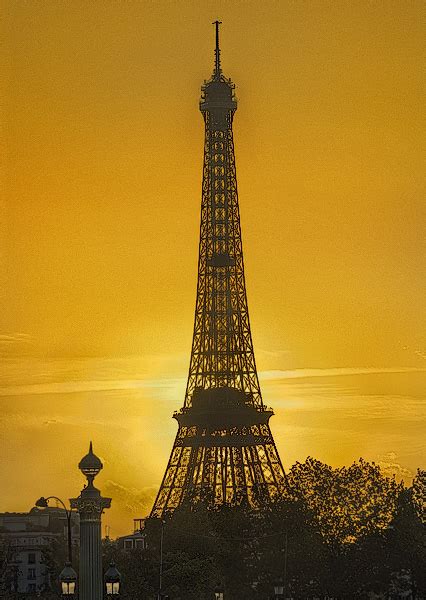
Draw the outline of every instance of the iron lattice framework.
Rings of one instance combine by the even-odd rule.
[[[184,407],[174,414],[179,426],[173,449],[151,516],[159,516],[178,507],[186,499],[196,502],[202,500],[213,506],[246,502],[252,506],[259,506],[267,499],[277,498],[285,489],[285,474],[269,426],[269,419],[274,413],[263,404],[257,373],[250,328],[245,282],[232,124],[237,105],[231,80],[223,76],[220,63],[219,36],[219,22],[216,22],[215,66],[212,78],[203,85],[200,107],[205,123],[205,138],[197,295],[192,350]]]

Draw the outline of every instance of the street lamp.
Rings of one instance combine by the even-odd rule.
[[[67,509],[63,501],[59,498],[55,496],[51,496],[46,498],[44,497],[39,498],[34,505],[40,508],[48,508],[48,502],[50,499],[54,499],[59,502],[62,506],[64,508],[67,520],[67,529],[68,551],[68,562],[72,565],[72,554],[71,531],[71,511]]]
[[[275,597],[277,600],[281,599],[284,595],[284,585],[282,579],[278,579],[274,586],[274,591]]]
[[[120,593],[121,573],[117,569],[113,560],[111,562],[108,569],[105,574],[105,578],[106,593],[108,598],[114,596],[118,596]]]
[[[220,585],[215,588],[215,600],[224,600],[224,591],[222,586]]]
[[[62,596],[70,597],[74,596],[76,588],[77,577],[76,573],[72,567],[72,551],[71,528],[71,510],[67,509],[63,501],[59,498],[55,496],[46,497],[41,497],[36,501],[35,505],[40,508],[47,508],[49,499],[54,499],[61,504],[65,511],[67,522],[68,559],[68,560],[64,568],[60,574],[59,579],[61,586]]]
[[[61,592],[63,597],[67,597],[69,598],[74,596],[76,591],[77,574],[72,567],[70,562],[67,562],[64,568],[59,576],[59,580],[61,585]]]

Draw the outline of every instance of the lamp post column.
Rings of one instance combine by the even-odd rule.
[[[103,467],[102,462],[93,453],[92,442],[88,453],[80,462],[79,467],[89,482],[81,492],[79,497],[70,500],[72,508],[76,509],[80,515],[80,548],[79,593],[80,600],[102,600],[103,596],[101,531],[101,516],[104,510],[111,506],[111,499],[102,497],[100,492],[93,484],[93,480]]]

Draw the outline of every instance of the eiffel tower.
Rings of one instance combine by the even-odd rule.
[[[250,327],[245,282],[232,124],[237,105],[232,81],[222,74],[219,43],[219,21],[216,21],[216,44],[213,76],[202,87],[200,106],[205,125],[204,158],[197,290],[192,350],[184,406],[173,415],[179,427],[163,480],[151,513],[151,517],[159,517],[174,510],[185,501],[195,502],[202,500],[210,506],[246,504],[255,508],[280,496],[286,487],[286,479],[268,422],[274,412],[263,404],[257,373]]]

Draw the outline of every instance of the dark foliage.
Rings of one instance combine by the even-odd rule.
[[[342,600],[381,598],[388,600],[406,597],[415,600],[426,597],[426,565],[424,527],[426,477],[424,471],[419,470],[410,488],[382,475],[379,466],[361,460],[348,467],[334,469],[310,457],[303,463],[296,463],[288,473],[289,489],[286,495],[260,510],[251,510],[245,505],[208,511],[204,503],[184,505],[163,520],[149,520],[146,527],[148,549],[125,550],[109,540],[104,541],[104,569],[113,558],[122,574],[122,600],[156,600],[159,587],[160,540],[163,526],[163,592],[168,594],[171,600],[212,600],[217,584],[224,586],[226,600],[266,600],[272,597],[274,583],[278,578],[284,581],[288,596],[295,600],[332,598]],[[53,553],[45,556],[54,582],[63,563],[63,548],[57,561]],[[3,565],[8,562],[3,547]]]
[[[410,489],[383,475],[377,465],[361,460],[348,467],[334,469],[309,457],[303,464],[297,462],[288,473],[289,489],[286,496],[260,510],[251,510],[244,506],[208,510],[203,503],[185,505],[164,519],[163,574],[163,591],[174,600],[206,600],[214,598],[214,589],[220,583],[224,586],[226,600],[267,600],[273,593],[274,581],[280,578],[284,581],[288,596],[296,600],[330,597],[341,600],[366,599],[382,594],[384,598],[399,598],[409,591],[413,600],[426,595],[424,527],[425,473],[419,470]],[[158,590],[161,520],[149,520],[146,528],[148,549],[125,551],[110,542],[105,547],[106,562],[113,557],[123,574],[123,600],[155,600]]]

